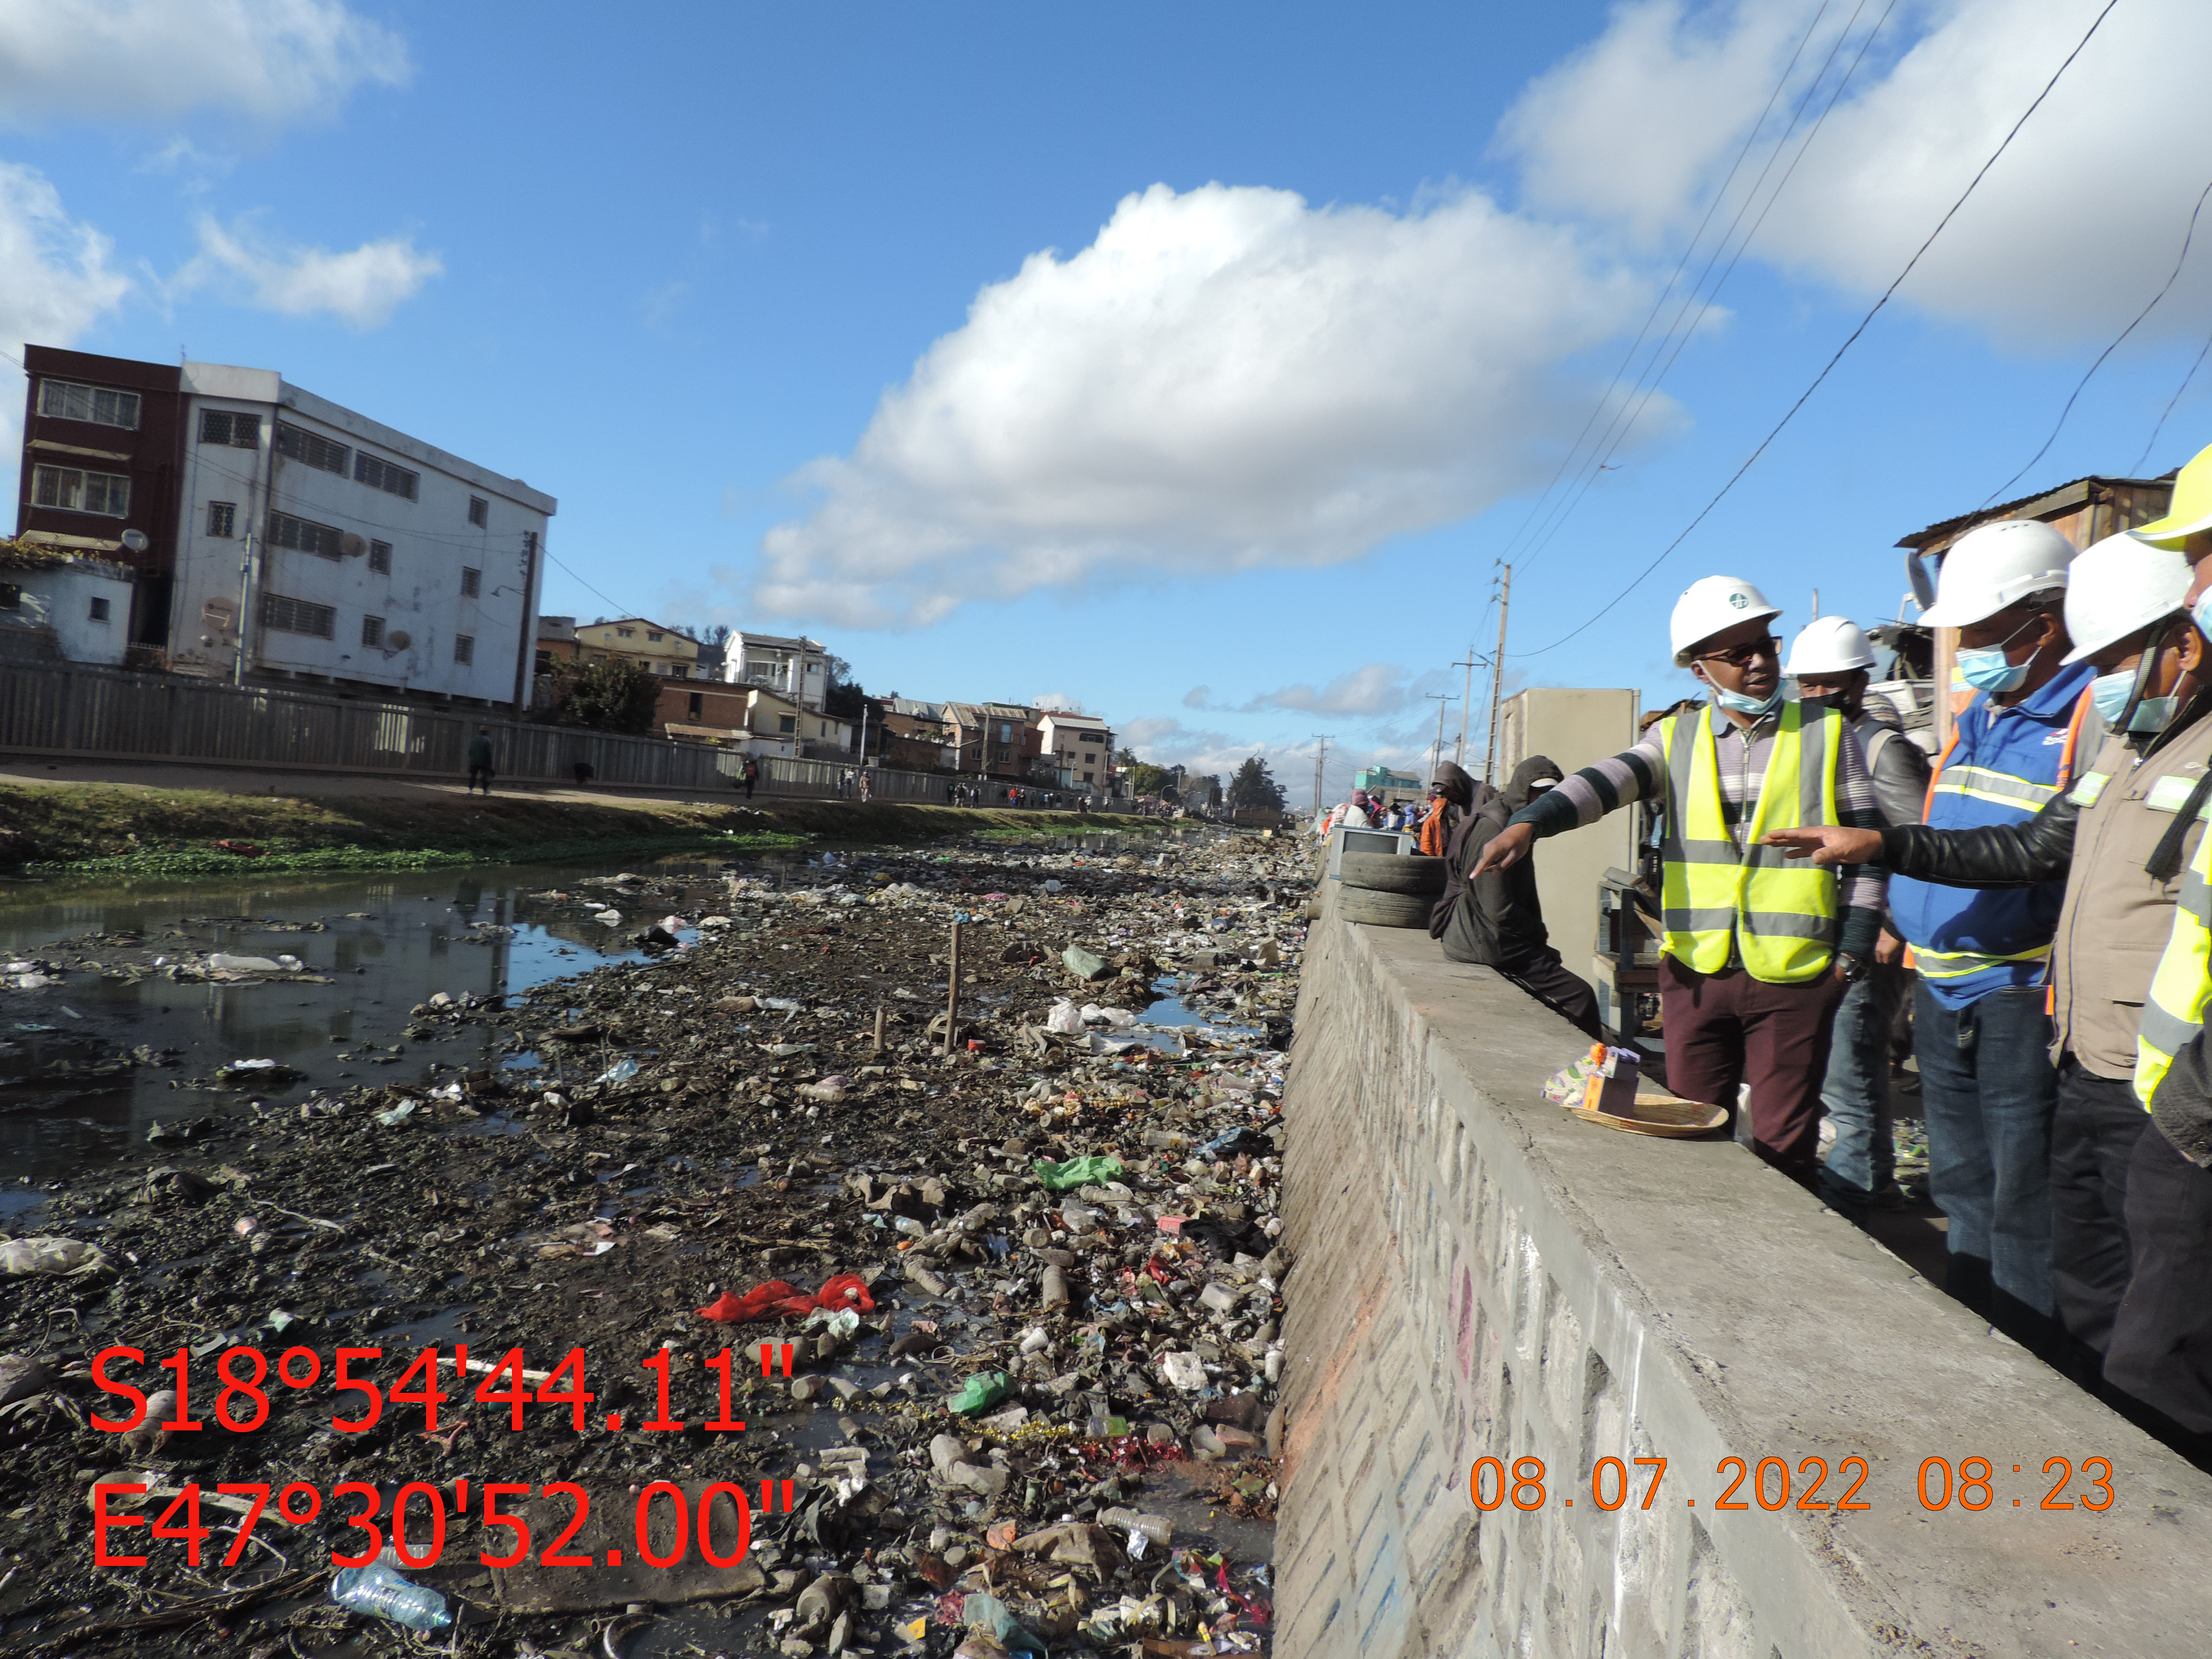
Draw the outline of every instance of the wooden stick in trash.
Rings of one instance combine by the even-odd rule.
[[[947,1021],[943,1052],[947,1057],[954,1053],[957,1011],[959,997],[961,923],[957,920],[952,922],[949,958]]]
[[[489,1375],[499,1370],[500,1366],[495,1363],[473,1359],[466,1361],[468,1371]],[[541,1383],[550,1380],[554,1373],[523,1370],[520,1375],[525,1382]],[[441,1367],[454,1368],[456,1364],[454,1355],[448,1353],[440,1355],[437,1362]]]
[[[884,1049],[885,1030],[885,1006],[879,1001],[875,1016],[872,1053],[879,1055]]]

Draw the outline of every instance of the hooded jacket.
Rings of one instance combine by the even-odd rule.
[[[1510,973],[1551,953],[1541,914],[1533,859],[1524,859],[1505,871],[1489,872],[1470,885],[1467,876],[1489,841],[1538,793],[1537,780],[1559,781],[1564,775],[1556,763],[1541,756],[1528,758],[1516,768],[1502,795],[1486,783],[1474,785],[1474,808],[1454,830],[1447,849],[1447,888],[1431,914],[1430,930],[1450,960],[1493,966]]]

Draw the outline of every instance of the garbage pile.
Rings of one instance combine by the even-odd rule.
[[[177,1126],[149,1144],[144,1167],[50,1189],[8,1248],[0,1342],[0,1639],[186,1652],[217,1632],[242,1650],[312,1653],[346,1637],[398,1652],[410,1626],[467,1652],[611,1652],[653,1628],[653,1650],[813,1654],[1249,1654],[1267,1650],[1285,1254],[1278,1244],[1282,1091],[1309,883],[1289,842],[1227,836],[1104,854],[1012,845],[838,855],[784,869],[734,869],[703,902],[698,884],[634,872],[568,895],[647,954],[507,1001],[436,996],[413,1010],[409,1040],[501,1027],[500,1062],[438,1086],[358,1086]],[[234,1552],[243,1515],[203,1506],[216,1552],[191,1569],[180,1542],[110,1530],[144,1566],[93,1567],[94,1486],[145,1486],[107,1510],[154,1519],[188,1483],[307,1483],[324,1502],[297,1522],[270,1510]],[[422,1559],[434,1501],[447,1525],[434,1566],[386,1552],[332,1589],[331,1553],[362,1548],[341,1483],[370,1482],[387,1505],[411,1482],[410,1547]],[[128,1403],[93,1380],[94,1358],[117,1346],[146,1355],[107,1369],[152,1395],[187,1356],[197,1432],[164,1430],[158,1407],[128,1435],[89,1425]],[[486,1567],[508,1535],[483,1524],[484,1482],[514,1482],[538,1543],[514,1565]],[[250,1371],[255,1349],[270,1371],[266,1420],[235,1433],[210,1421],[216,1390]],[[684,1502],[698,1505],[697,1547],[658,1575],[636,1559]],[[367,1427],[333,1426],[361,1402],[331,1389],[339,1347],[385,1401]],[[246,1055],[223,1086],[279,1093]],[[736,1492],[745,1498],[750,1548],[730,1558]],[[571,1518],[581,1554],[540,1561]],[[551,1486],[587,1492],[589,1521]]]

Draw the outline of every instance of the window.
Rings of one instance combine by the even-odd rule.
[[[234,502],[216,501],[208,503],[207,535],[211,538],[234,538],[236,506]]]
[[[454,641],[453,660],[458,665],[468,665],[472,663],[474,641],[472,635],[457,635]]]
[[[477,568],[464,567],[461,571],[461,592],[463,596],[474,598],[480,595],[481,573]]]
[[[262,597],[261,622],[265,629],[327,639],[334,638],[335,610],[331,607],[264,592]]]
[[[73,420],[135,430],[139,427],[140,397],[135,392],[45,379],[40,382],[39,411],[41,416]]]
[[[252,413],[204,409],[200,412],[198,442],[258,450],[259,436],[259,419]]]
[[[0,583],[0,610],[13,611],[21,609],[21,586],[15,584]]]
[[[797,730],[797,717],[793,715],[779,716],[779,731],[782,733],[796,734]]]
[[[381,648],[383,644],[384,618],[375,616],[363,616],[361,643],[367,647]]]
[[[617,628],[616,631],[617,635],[622,638],[631,638],[635,636],[635,630],[628,628]]]
[[[40,465],[34,469],[33,502],[35,506],[119,518],[128,516],[131,483],[126,477]]]
[[[695,723],[703,720],[703,695],[696,693],[690,695],[688,701],[689,719]]]
[[[346,476],[351,448],[304,428],[280,422],[277,426],[276,445],[277,453],[340,477]]]
[[[1083,743],[1091,744],[1099,744],[1104,741],[1103,734],[1095,732],[1085,731],[1078,733],[1079,740]]]
[[[469,523],[478,527],[488,527],[489,503],[485,498],[471,496],[469,502],[468,517]]]
[[[419,474],[363,452],[356,454],[354,476],[356,480],[410,501],[418,499]]]
[[[391,571],[392,548],[391,544],[380,541],[371,541],[368,556],[368,569],[378,574],[389,574]]]
[[[337,528],[273,511],[269,515],[268,538],[274,546],[308,552],[335,561],[342,558],[341,533]]]
[[[648,630],[647,636],[648,641],[656,642],[661,641],[664,636],[660,631]]]
[[[104,597],[94,597],[89,599],[88,620],[103,623],[110,621],[110,600]]]
[[[1012,724],[1007,722],[1000,722],[999,737],[1000,744],[1010,744],[1012,740]]]

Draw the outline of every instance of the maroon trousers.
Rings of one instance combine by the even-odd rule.
[[[1808,1186],[1816,1177],[1820,1098],[1835,1016],[1845,987],[1828,973],[1801,984],[1765,984],[1739,968],[1701,975],[1670,957],[1662,957],[1659,969],[1668,1088],[1682,1098],[1735,1108],[1741,1084],[1750,1086],[1751,1144],[1762,1158]]]

